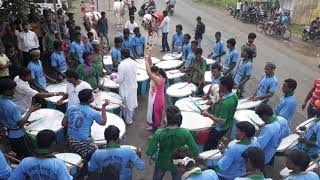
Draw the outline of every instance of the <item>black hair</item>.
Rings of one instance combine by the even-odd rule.
[[[101,15],[106,15],[106,13],[107,12],[103,11],[102,10]]]
[[[121,49],[121,54],[124,60],[125,59],[130,57],[130,50],[126,48],[122,48],[124,49]]]
[[[79,79],[79,73],[78,75],[77,71],[73,70],[69,69],[71,70],[67,70],[65,74],[66,74],[66,77],[73,78],[77,80]]]
[[[111,141],[117,141],[119,138],[120,130],[118,129],[119,128],[113,125],[108,126],[105,130],[104,133],[105,140],[108,142]]]
[[[227,40],[227,44],[231,44],[234,48],[236,44],[236,40],[233,38],[231,38]]]
[[[169,106],[166,110],[166,116],[168,125],[176,125],[180,126],[182,123],[182,117],[180,109],[176,106]]]
[[[186,36],[189,41],[191,39],[191,35],[188,33],[184,34],[184,36]]]
[[[76,29],[81,30],[81,27],[79,26],[75,26],[75,30],[78,30]],[[79,34],[81,35],[80,31]],[[75,33],[75,35],[76,35],[76,34]]]
[[[250,162],[254,169],[258,169],[263,170],[264,166],[265,157],[264,153],[260,148],[256,147],[249,147],[249,148],[245,150],[242,154],[242,157],[246,160],[244,161],[249,161],[250,159]]]
[[[202,55],[203,51],[202,48],[197,48],[195,51],[195,55]]]
[[[306,152],[301,150],[293,149],[286,153],[287,158],[289,158],[292,162],[294,165],[298,166],[301,171],[305,171],[308,167],[311,160],[307,153]]]
[[[273,111],[271,107],[267,104],[263,104],[259,105],[257,108],[256,106],[255,113],[260,117],[266,117],[271,116],[273,115]]]
[[[193,40],[193,41],[190,43],[195,45],[198,46],[198,41]]]
[[[171,158],[172,160],[177,159],[184,159],[185,157],[194,158],[192,159],[196,160],[196,156],[195,158],[193,154],[187,147],[183,146],[177,149],[172,153]],[[195,163],[191,161],[186,165],[186,169],[189,169],[195,166],[196,163]]]
[[[218,71],[221,71],[222,70],[222,66],[218,63],[215,63],[213,64],[211,69],[213,70],[214,69],[218,69]]]
[[[200,20],[201,20],[201,17],[199,16],[195,19]]]
[[[130,34],[130,30],[128,28],[124,28],[123,31],[123,35],[126,34]]]
[[[94,95],[92,95],[93,91],[92,89],[84,89],[82,90],[78,93],[78,97],[81,103],[88,103],[89,99]]]
[[[132,19],[134,20],[136,18],[134,16],[131,16],[130,15],[129,20]]]
[[[181,24],[177,24],[179,25],[176,25],[176,28],[180,29],[182,31],[183,30],[183,26]]]
[[[31,70],[28,69],[24,67],[21,67],[19,70],[19,77],[26,77],[26,76],[31,74]]]
[[[88,32],[87,34],[88,38],[89,36],[93,36],[94,34],[92,32]]]
[[[49,149],[52,144],[52,143],[56,141],[56,135],[54,131],[48,129],[44,129],[46,130],[43,130],[39,132],[38,133],[36,137],[37,143],[38,148],[41,149]]]
[[[140,31],[139,27],[135,27],[133,31],[135,33],[139,32]]]
[[[90,52],[85,52],[84,51],[83,56],[84,61],[88,56],[92,55],[92,53]]]
[[[168,79],[167,76],[166,72],[161,68],[160,68],[157,66],[154,65],[150,68],[152,73],[153,72],[156,73],[154,72],[159,72],[160,75],[167,80]]]
[[[296,80],[295,80],[291,78],[287,79],[283,81],[286,82],[289,88],[293,91],[296,89],[297,85],[297,84]]]
[[[79,32],[75,32],[74,36],[76,37],[77,36],[81,36],[81,33]]]
[[[119,37],[115,37],[114,42],[114,44],[118,44],[123,42],[122,38]]]
[[[248,59],[253,59],[253,57],[254,51],[250,48],[245,48],[244,51],[246,51],[248,55]]]
[[[255,133],[255,126],[249,122],[245,121],[241,122],[240,122],[236,124],[236,126],[240,131],[244,133],[247,138],[252,139],[250,138],[254,137]]]
[[[218,31],[214,34],[216,35],[220,35],[221,36],[222,35],[220,31]]]
[[[16,82],[8,78],[3,78],[5,79],[0,79],[0,94],[3,94],[5,91],[10,90],[11,90],[16,87],[17,83],[16,85]]]
[[[169,13],[165,10],[161,13],[163,13],[163,16],[167,16],[168,14]]]
[[[220,85],[224,86],[231,92],[233,88],[234,81],[233,81],[232,77],[228,76],[223,76],[220,80]]]
[[[256,34],[252,32],[253,33],[249,33],[248,38],[249,39],[255,39],[256,38]]]
[[[54,40],[53,46],[55,50],[57,50],[61,47],[62,43],[61,41],[56,40],[55,42]]]

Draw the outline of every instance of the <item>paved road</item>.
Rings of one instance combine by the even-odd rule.
[[[290,77],[298,80],[298,86],[296,93],[300,107],[306,94],[310,88],[314,79],[318,78],[318,69],[316,65],[320,60],[313,57],[306,56],[298,51],[295,42],[283,42],[272,39],[259,33],[256,40],[256,44],[258,48],[258,55],[254,62],[254,75],[250,80],[246,89],[247,93],[253,92],[257,86],[258,80],[263,72],[265,62],[271,61],[277,64],[276,75],[279,80],[279,87],[275,97],[272,102],[274,107],[280,96],[282,96],[281,87],[283,80]],[[191,32],[192,36],[196,23],[195,18],[200,15],[206,25],[206,32],[203,43],[205,52],[208,53],[208,49],[216,31],[221,31],[223,39],[226,40],[232,37],[237,39],[237,48],[247,40],[247,34],[250,32],[256,32],[255,26],[241,23],[217,9],[203,5],[194,3],[190,0],[177,0],[176,13],[171,19],[171,28],[173,33],[176,24],[182,24],[184,28],[184,32]],[[145,119],[147,103],[147,96],[139,96],[139,107],[136,112],[135,117],[134,124],[127,128],[127,136],[123,143],[138,146],[145,152],[148,142],[147,137],[149,133],[145,131]],[[150,165],[148,158],[142,157],[146,164],[146,170],[142,172],[134,172],[134,179],[151,179],[154,165]],[[116,28],[112,24],[114,21],[111,10],[107,12],[110,22],[110,40],[113,41],[113,36],[118,34]],[[273,168],[269,168],[271,173],[276,175],[284,162],[277,159]],[[295,124],[305,120],[305,113],[299,109],[295,116]],[[108,10],[108,0],[99,0],[99,11]],[[158,9],[164,9],[164,0],[156,1]],[[159,45],[154,48],[155,57],[161,57]],[[138,0],[137,7],[140,7],[142,0]],[[169,179],[168,174],[165,179]]]

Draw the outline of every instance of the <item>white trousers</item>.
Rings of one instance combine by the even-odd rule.
[[[123,111],[123,115],[125,119],[125,122],[128,124],[132,124],[133,121],[134,111],[135,110],[131,111],[128,109],[123,108],[122,111]]]

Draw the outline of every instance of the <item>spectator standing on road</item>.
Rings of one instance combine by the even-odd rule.
[[[39,48],[39,41],[37,36],[34,32],[29,30],[27,22],[24,22],[22,25],[23,29],[24,30],[19,33],[19,37],[21,44],[21,48],[20,46],[23,56],[24,64],[26,67],[31,59],[29,52],[32,49]]]
[[[144,57],[145,47],[145,38],[141,33],[138,27],[137,26],[134,30],[134,35],[131,40],[132,46],[133,46],[134,58],[139,58]]]
[[[197,21],[197,25],[195,31],[195,40],[198,41],[198,47],[201,47],[201,42],[203,38],[203,34],[205,33],[205,26],[203,22],[202,23],[201,18],[199,15],[196,19]]]
[[[126,28],[130,30],[130,34],[133,34],[133,30],[137,27],[138,27],[138,25],[135,21],[134,16],[130,16],[129,20],[126,22],[125,27]]]
[[[101,18],[99,19],[97,24],[98,28],[98,30],[97,28],[99,38],[105,38],[107,40],[107,44],[109,44],[108,33],[108,19],[106,17],[106,12],[102,11],[101,14]]]
[[[170,27],[170,18],[168,17],[168,13],[165,9],[165,11],[163,11],[163,14],[164,18],[160,25],[160,27],[159,27],[162,31],[162,49],[161,53],[162,52],[170,51],[170,48],[168,42],[168,35]]]
[[[54,42],[57,41],[57,40],[53,24],[48,24],[48,31],[45,35],[43,41],[43,45],[45,49],[48,54],[47,54],[49,57],[54,50]]]
[[[3,46],[1,46],[0,49],[0,79],[5,78],[9,78],[9,67],[12,66],[12,65],[8,57],[6,56],[5,51]]]
[[[6,54],[10,61],[12,65],[9,68],[9,70],[10,78],[13,79],[19,74],[19,70],[21,66],[21,57],[18,53],[15,47],[11,45],[8,46],[4,48],[6,48]]]
[[[66,25],[68,29],[70,38],[70,41],[73,41],[75,38],[75,27],[76,27],[74,18],[74,14],[72,13],[68,13],[68,18],[70,18],[66,21]]]
[[[248,39],[247,43],[243,44],[241,47],[241,57],[243,57],[243,55],[242,54],[245,49],[251,49],[253,52],[253,57],[254,59],[257,55],[257,48],[255,44],[254,43],[255,37],[256,39],[256,34],[254,33],[249,33],[248,38]],[[252,58],[251,61],[253,60]]]
[[[234,18],[238,17],[240,14],[240,12],[242,4],[241,0],[238,0],[237,4],[236,2],[236,10],[234,14]]]
[[[130,3],[128,8],[129,14],[129,18],[133,16],[134,18],[134,14],[137,10],[134,4],[134,1],[132,0],[131,3],[131,5]]]
[[[309,100],[310,100],[307,110],[307,114],[308,118],[311,118],[316,115],[316,111],[315,102],[320,96],[320,78],[316,80],[315,80],[311,89],[307,95],[305,99],[303,106],[302,104],[302,109],[305,109],[306,106]]]

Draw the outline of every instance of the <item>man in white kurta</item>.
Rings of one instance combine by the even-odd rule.
[[[130,53],[128,49],[122,49],[121,52],[122,55],[124,60],[122,61],[118,67],[118,75],[116,79],[114,80],[118,85],[119,83],[119,93],[123,100],[124,105],[128,108],[124,108],[123,111],[123,116],[124,114],[126,124],[132,124],[133,120],[134,111],[137,106],[138,108],[137,95],[137,89],[138,87],[136,75],[137,70],[137,66],[136,61],[130,58]]]

